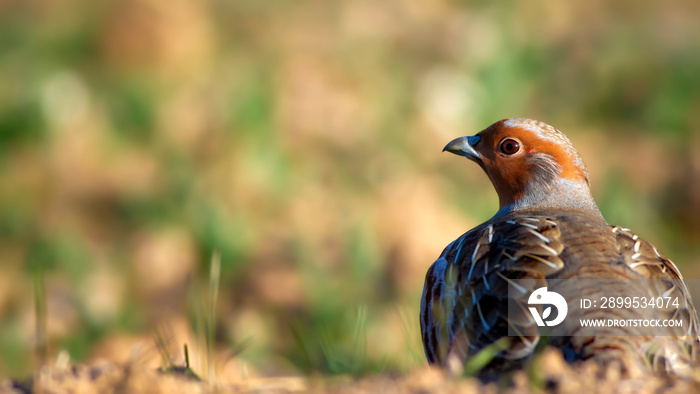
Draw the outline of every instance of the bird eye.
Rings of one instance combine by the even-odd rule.
[[[506,139],[501,143],[500,148],[501,152],[502,152],[507,155],[512,155],[516,153],[520,150],[520,143],[517,141],[513,139]]]

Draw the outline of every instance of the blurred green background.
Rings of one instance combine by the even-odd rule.
[[[216,368],[231,379],[279,374],[401,372],[425,365],[417,317],[424,273],[446,244],[496,212],[497,196],[477,165],[440,151],[451,138],[475,133],[501,118],[522,116],[543,120],[565,132],[581,152],[590,169],[594,194],[608,222],[632,228],[674,260],[688,278],[700,278],[700,5],[695,1],[413,1],[109,0],[1,0],[0,5],[0,376],[28,376],[34,365],[34,326],[32,272],[44,270],[50,358],[65,348],[76,363],[104,357],[121,362],[154,355],[151,329],[164,326],[179,363],[182,343],[189,343],[197,368],[204,352],[197,342],[210,259],[215,250],[222,255],[221,291],[217,302]]]

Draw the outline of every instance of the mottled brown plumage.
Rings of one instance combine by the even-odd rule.
[[[428,271],[422,299],[420,320],[426,355],[430,363],[459,365],[474,354],[508,334],[509,328],[519,334],[511,337],[510,345],[494,359],[484,373],[494,373],[527,362],[540,339],[538,329],[524,305],[533,290],[545,286],[561,294],[592,297],[618,295],[629,297],[656,297],[662,294],[680,298],[681,306],[674,309],[569,309],[568,320],[553,329],[551,343],[561,348],[568,361],[593,359],[602,364],[617,364],[629,375],[639,375],[651,370],[686,375],[693,367],[698,349],[698,318],[678,268],[653,246],[625,228],[607,225],[589,191],[588,173],[579,155],[565,136],[549,125],[528,119],[512,119],[498,122],[476,135],[452,141],[444,150],[464,156],[480,165],[488,175],[499,195],[500,209],[493,218],[463,235],[449,245]],[[662,336],[640,335],[635,327],[587,328],[575,325],[579,318],[666,319],[684,317],[690,324],[682,328],[668,328]],[[509,295],[508,286],[516,279],[532,279],[530,288]],[[557,281],[557,279],[608,279],[617,280],[605,288],[587,285],[585,281]],[[508,314],[509,304],[522,307],[522,314]]]

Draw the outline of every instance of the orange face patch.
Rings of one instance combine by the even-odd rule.
[[[484,168],[501,198],[501,203],[506,205],[522,197],[528,183],[533,180],[533,154],[542,153],[549,154],[561,169],[559,176],[575,182],[587,182],[587,173],[580,157],[566,137],[554,128],[543,123],[530,124],[526,123],[518,124],[516,120],[505,119],[492,125],[478,134],[481,138],[480,142],[475,148],[482,158]],[[513,145],[510,140],[517,142],[519,149],[513,153]],[[510,144],[505,149],[502,145],[505,140]]]
[[[554,158],[561,168],[561,177],[577,182],[587,180],[586,170],[580,157],[568,139],[560,132],[544,123],[519,125],[511,120],[507,119],[498,122],[481,133],[491,134],[492,149],[499,151],[498,143],[504,139],[511,137],[521,141],[523,153],[530,154],[539,152],[548,154]],[[501,155],[502,161],[509,159],[508,155]]]

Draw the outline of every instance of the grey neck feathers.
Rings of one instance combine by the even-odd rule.
[[[565,178],[556,177],[546,182],[532,182],[528,185],[525,197],[507,206],[501,208],[494,216],[498,216],[506,213],[536,208],[546,208],[567,209],[588,211],[592,214],[603,218],[590,192],[589,185],[585,182],[575,182]]]

